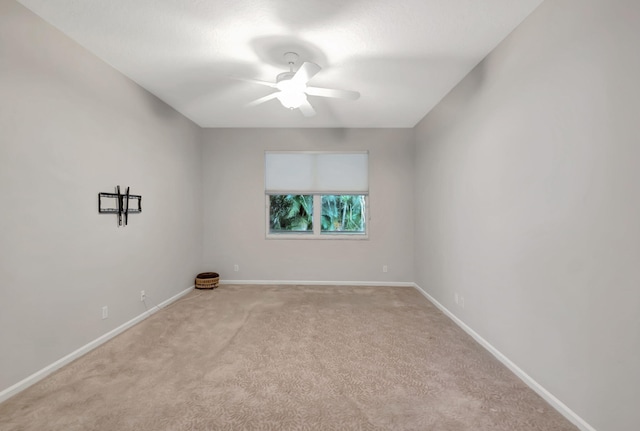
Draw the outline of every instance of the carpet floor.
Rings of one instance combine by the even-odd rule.
[[[5,431],[48,430],[171,431],[194,430],[385,430],[479,431],[578,430],[416,291],[409,287],[337,287],[224,285],[213,291],[195,291],[0,405],[0,429]]]

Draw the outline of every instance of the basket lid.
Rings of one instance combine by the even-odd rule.
[[[219,277],[219,274],[214,272],[204,272],[206,273],[201,273],[197,275],[197,278],[204,279],[216,278]]]

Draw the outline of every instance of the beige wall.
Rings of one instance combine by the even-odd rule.
[[[640,312],[640,141],[640,58],[638,54],[640,5],[637,1],[562,0],[545,2],[416,127],[416,282],[598,431],[627,431],[640,428]],[[465,309],[454,303],[455,292],[465,297]]]
[[[413,131],[409,129],[207,129],[204,136],[203,164],[204,180],[204,262],[207,267],[220,273],[224,280],[265,280],[412,282],[413,278],[413,236],[412,183]],[[370,206],[369,240],[266,240],[265,233],[264,150],[369,150]],[[241,271],[233,272],[233,264],[238,264]],[[386,264],[390,270],[384,274],[381,267]]]
[[[1,1],[0,10],[0,214],[0,392],[19,381],[145,311],[139,292],[146,289],[149,306],[163,301],[192,285],[201,259],[201,223],[200,129],[14,1]],[[131,215],[129,227],[117,228],[116,216],[97,214],[97,192],[112,191],[117,184],[132,187],[131,192],[143,195],[143,213]],[[101,306],[107,305],[111,314],[107,320],[101,319]]]

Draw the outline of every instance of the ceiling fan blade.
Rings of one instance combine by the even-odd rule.
[[[279,92],[275,92],[268,95],[255,100],[245,105],[247,107],[253,107],[268,101],[277,97],[277,95],[281,93]]]
[[[360,93],[356,91],[341,90],[335,89],[330,89],[315,87],[306,87],[305,91],[308,95],[325,97],[347,99],[352,100],[356,100],[360,98]]]
[[[230,77],[233,79],[248,82],[266,86],[273,88],[277,88],[277,87],[276,83],[248,78],[238,77],[233,76],[235,77]]]
[[[291,78],[291,82],[299,84],[305,84],[322,69],[320,66],[314,63],[308,62],[304,62],[300,67],[293,77]]]
[[[300,110],[305,117],[310,117],[315,116],[316,112],[310,103],[306,100],[299,106]]]

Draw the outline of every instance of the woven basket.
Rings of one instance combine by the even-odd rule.
[[[200,289],[213,289],[218,287],[219,281],[219,274],[214,272],[206,272],[198,274],[195,280],[195,288]]]

